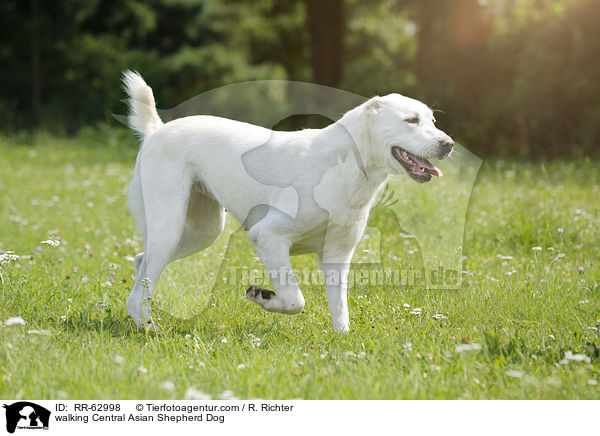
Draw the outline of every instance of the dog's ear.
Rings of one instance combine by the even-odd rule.
[[[365,106],[365,110],[368,115],[377,115],[379,112],[381,108],[381,104],[379,98],[380,97],[374,97],[370,100],[369,100]]]

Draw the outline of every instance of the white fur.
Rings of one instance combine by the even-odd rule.
[[[127,301],[127,309],[139,327],[153,326],[150,304],[155,284],[165,266],[171,261],[197,252],[211,245],[223,230],[226,210],[248,229],[249,238],[270,274],[276,293],[269,298],[259,295],[246,294],[249,299],[269,311],[292,314],[304,309],[305,301],[293,273],[289,255],[300,253],[317,253],[326,278],[325,287],[335,332],[349,331],[347,299],[347,275],[353,252],[363,233],[373,201],[390,174],[401,172],[402,166],[391,156],[391,147],[396,145],[424,158],[445,156],[439,142],[451,139],[435,127],[431,110],[421,102],[396,94],[374,98],[348,112],[337,122],[322,129],[309,129],[293,132],[278,132],[250,124],[212,116],[189,116],[163,124],[157,114],[151,90],[137,73],[125,72],[124,79],[131,109],[130,124],[143,138],[129,190],[129,207],[144,238],[145,251],[135,258],[136,283]],[[418,126],[404,120],[417,114],[421,118]]]
[[[137,72],[126,71],[122,77],[124,88],[128,96],[127,100],[130,110],[128,119],[129,125],[132,129],[140,134],[141,138],[159,128],[163,124],[158,115],[155,108],[155,102],[152,90]]]

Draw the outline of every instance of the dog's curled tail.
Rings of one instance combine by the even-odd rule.
[[[129,106],[129,112],[128,121],[129,127],[138,132],[142,139],[157,129],[163,124],[157,112],[154,98],[152,90],[146,83],[139,73],[128,70],[123,73],[122,78],[124,88],[128,96],[127,102]]]

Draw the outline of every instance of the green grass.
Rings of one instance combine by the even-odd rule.
[[[600,256],[600,164],[596,162],[513,163],[497,161],[483,163],[468,209],[464,241],[463,286],[457,290],[425,290],[421,286],[401,287],[354,286],[350,291],[351,334],[343,337],[332,333],[323,288],[305,285],[306,310],[297,316],[271,314],[243,299],[245,285],[227,283],[227,272],[217,270],[224,256],[230,265],[259,267],[242,232],[226,245],[234,223],[213,249],[170,265],[159,281],[155,304],[162,330],[148,333],[136,330],[123,305],[134,280],[131,256],[143,249],[126,208],[126,188],[138,149],[128,134],[111,131],[85,134],[74,140],[48,137],[0,138],[0,248],[21,254],[21,260],[1,266],[0,320],[20,315],[27,324],[0,327],[0,398],[76,399],[87,398],[182,398],[190,387],[215,397],[229,389],[239,398],[376,399],[600,399],[600,275],[598,267]],[[378,208],[372,212],[370,227],[382,229],[382,239],[400,258],[395,261],[406,267],[418,266],[418,257],[406,253],[416,243],[398,237],[399,229],[390,214]],[[292,260],[298,269],[315,269],[315,257],[305,256]],[[60,247],[36,249],[51,233],[62,238]],[[568,351],[587,356],[588,362],[564,361]],[[460,343],[480,344],[480,350],[454,352]],[[423,314],[409,314],[417,306]],[[434,319],[437,312],[448,318]]]

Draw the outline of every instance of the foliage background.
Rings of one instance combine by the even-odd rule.
[[[7,134],[22,130],[48,130],[55,133],[75,133],[85,126],[115,125],[110,113],[124,113],[119,76],[127,67],[141,72],[155,91],[159,107],[170,108],[203,91],[229,83],[258,79],[284,79],[308,81],[334,86],[366,96],[398,92],[421,99],[441,111],[438,123],[480,156],[503,155],[522,157],[569,155],[579,157],[597,152],[599,139],[600,93],[600,2],[592,0],[333,0],[327,2],[280,0],[56,0],[51,2],[10,0],[0,3],[0,127]]]

